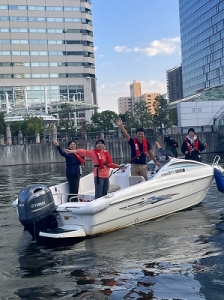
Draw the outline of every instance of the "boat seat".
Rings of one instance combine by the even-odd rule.
[[[108,194],[109,193],[115,192],[121,189],[121,186],[119,185],[110,185],[108,190]]]
[[[130,176],[129,179],[129,186],[131,186],[139,183],[145,181],[145,178],[142,176]]]

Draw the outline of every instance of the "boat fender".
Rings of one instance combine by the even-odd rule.
[[[224,178],[222,173],[219,169],[215,168],[214,169],[214,176],[215,178],[218,191],[222,192],[223,194],[224,192]]]

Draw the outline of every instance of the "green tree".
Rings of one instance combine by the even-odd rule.
[[[94,127],[97,128],[98,131],[105,131],[112,130],[117,119],[118,119],[118,115],[114,112],[109,110],[107,110],[100,113],[94,113],[91,118]]]
[[[128,111],[125,114],[125,121],[124,123],[127,130],[131,130],[129,129],[139,127],[138,124],[138,123],[135,116],[134,116],[132,112]]]
[[[6,125],[4,119],[4,113],[2,112],[0,112],[0,134],[3,135],[5,134],[6,129]]]
[[[17,122],[13,122],[10,124],[10,128],[12,135],[13,136],[17,136],[20,130],[23,134],[26,134],[26,125],[24,121],[15,121]]]
[[[154,107],[155,112],[153,120],[153,123],[154,127],[158,127],[162,128],[164,125],[164,128],[168,128],[171,124],[170,120],[169,119],[169,109],[168,104],[166,99],[165,99],[160,95],[158,95],[155,99],[155,101],[153,105]]]
[[[43,118],[35,116],[29,115],[27,115],[24,119],[24,124],[21,124],[26,126],[24,126],[25,128],[26,134],[32,136],[37,134],[38,133],[42,133],[43,127]]]
[[[118,117],[123,121],[121,122],[126,123],[126,113],[124,114],[119,114]]]
[[[178,108],[173,108],[169,110],[169,117],[170,121],[172,124],[177,126],[178,124],[177,109]]]
[[[147,104],[144,100],[143,100],[140,101],[135,103],[134,106],[133,111],[134,109],[135,123],[137,120],[137,127],[141,126],[142,127],[147,128],[151,128],[152,126],[153,121],[153,117],[151,113],[149,111]]]
[[[76,113],[73,108],[72,110],[72,105],[65,103],[61,105],[61,110],[59,112],[59,120],[60,118],[59,125],[60,127],[65,129],[65,132],[68,132],[73,126],[73,121],[71,117],[71,114]]]

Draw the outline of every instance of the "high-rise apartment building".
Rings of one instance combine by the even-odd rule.
[[[166,75],[167,86],[167,90],[168,98],[169,102],[173,102],[179,100],[183,98],[182,77],[182,67],[180,66],[178,67],[177,67],[167,70]]]
[[[159,94],[157,93],[147,93],[142,95],[141,96],[141,101],[145,101],[149,112],[154,115],[155,113],[154,105],[156,98]]]
[[[120,97],[118,100],[118,114],[125,114],[127,112],[132,112],[132,98],[128,97]]]
[[[192,0],[179,0],[180,26],[182,54],[182,66],[183,88],[183,97],[187,97],[207,88],[219,85],[224,83],[224,20],[224,0],[202,0],[198,1]]]
[[[140,101],[141,91],[141,84],[140,82],[136,82],[134,79],[133,82],[130,86],[130,95],[132,99],[133,103],[133,104]]]
[[[7,92],[9,101],[12,107],[19,104],[25,100],[30,107],[47,101],[48,105],[57,102],[61,100],[70,102],[82,100],[89,104],[97,104],[93,36],[91,0],[37,0],[1,0],[0,9],[0,102],[4,107],[5,99],[5,93]],[[86,111],[87,116],[90,112]]]
[[[147,105],[148,109],[151,114],[153,114],[155,113],[154,106],[155,98],[160,94],[156,93],[149,93],[141,94],[141,82],[136,82],[135,79],[131,85],[130,83],[130,97],[120,97],[118,100],[118,113],[121,114],[128,112],[134,113],[134,107],[135,103],[142,101],[145,101]]]

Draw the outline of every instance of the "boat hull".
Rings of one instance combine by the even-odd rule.
[[[87,236],[92,236],[115,230],[135,224],[158,218],[199,204],[204,198],[208,191],[213,181],[213,175],[211,175],[196,181],[185,183],[156,191],[148,192],[135,197],[118,201],[115,200],[110,203],[108,208],[93,214],[79,214],[78,209],[72,207],[72,205],[66,205],[68,211],[60,211],[60,217],[63,221],[63,224],[72,226],[74,224],[81,225],[84,229]],[[182,189],[182,193],[180,193],[180,188]],[[86,206],[90,205],[86,202]]]
[[[219,167],[216,165],[209,165],[198,162],[179,159],[171,159],[156,172],[151,173],[151,179],[146,182],[142,176],[131,176],[130,165],[128,165],[125,172],[119,170],[110,177],[110,183],[113,187],[109,193],[105,196],[94,200],[94,194],[93,175],[89,174],[81,179],[78,198],[80,202],[67,202],[68,188],[68,184],[64,183],[50,187],[54,200],[57,205],[56,212],[57,228],[51,229],[47,228],[39,232],[40,237],[55,239],[74,238],[82,238],[88,236],[94,236],[164,216],[192,207],[200,203],[204,199],[214,180],[214,169]]]

